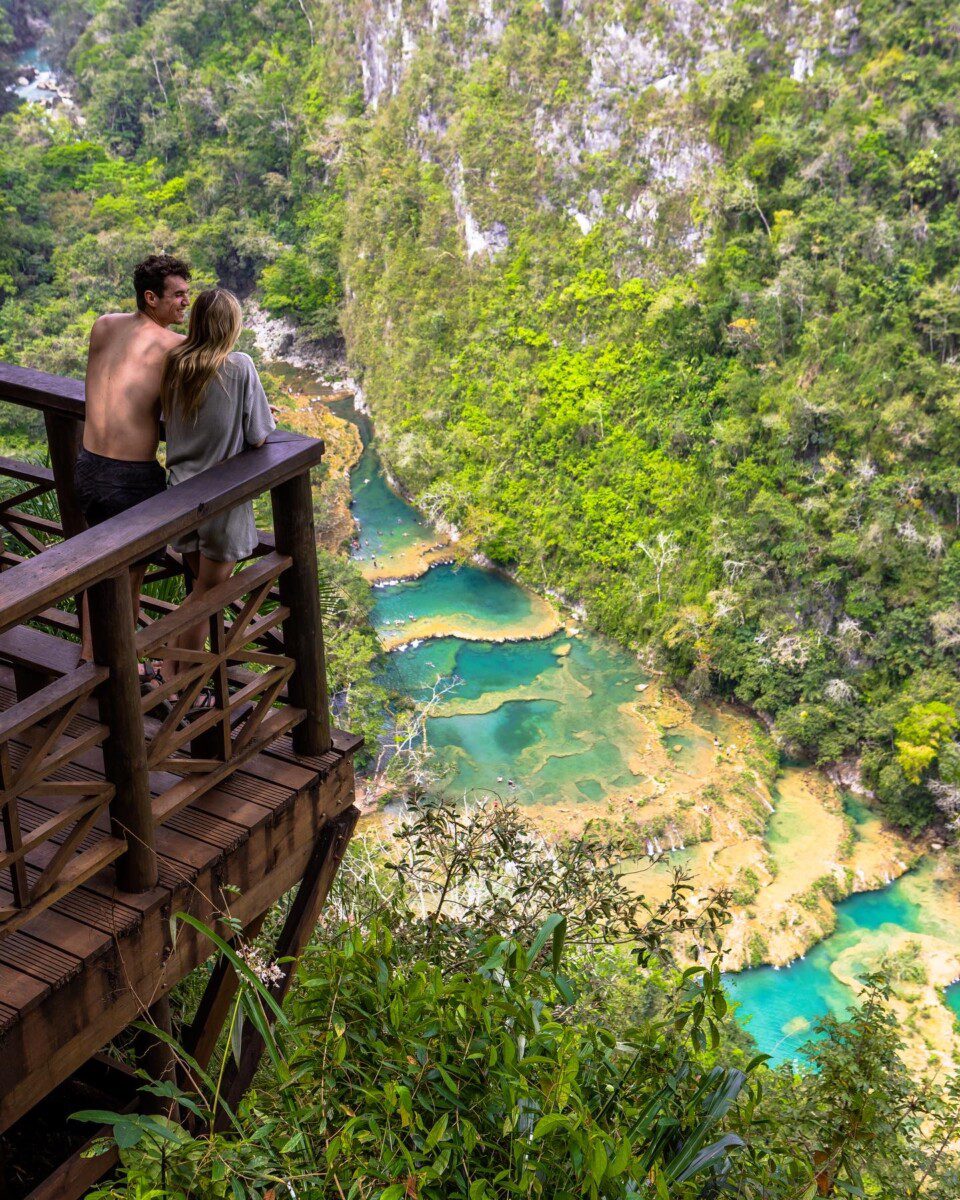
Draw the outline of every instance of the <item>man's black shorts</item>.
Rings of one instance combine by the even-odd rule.
[[[74,478],[77,498],[89,526],[97,525],[164,491],[166,487],[165,471],[156,460],[142,461],[118,460],[95,454],[83,448],[79,453],[76,461]]]

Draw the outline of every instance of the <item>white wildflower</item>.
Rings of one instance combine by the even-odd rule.
[[[283,982],[284,974],[282,969],[276,962],[268,962],[260,949],[254,946],[239,948],[238,954],[253,974],[265,985],[270,986]]]

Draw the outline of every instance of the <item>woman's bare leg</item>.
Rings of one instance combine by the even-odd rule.
[[[199,603],[207,593],[229,578],[235,566],[236,562],[222,562],[210,559],[197,551],[183,555],[194,578],[193,589],[184,601],[184,607]],[[176,654],[177,649],[192,650],[204,650],[210,622],[205,618],[183,632],[178,638],[174,646],[167,648],[161,670],[164,680],[170,680],[182,669],[192,665],[191,658],[180,663]]]
[[[90,625],[88,593],[84,592],[81,599],[80,623],[81,633],[81,641],[80,662],[93,661],[92,633]],[[140,596],[146,569],[146,565],[138,565],[130,569],[130,577],[131,597],[135,629],[140,611]]]

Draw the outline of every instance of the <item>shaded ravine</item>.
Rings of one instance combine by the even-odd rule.
[[[69,117],[77,126],[83,126],[85,121],[69,91],[57,77],[54,69],[47,58],[47,52],[42,46],[35,45],[21,48],[17,53],[17,63],[9,89],[23,100],[56,110]],[[20,71],[25,71],[26,75],[20,76]]]

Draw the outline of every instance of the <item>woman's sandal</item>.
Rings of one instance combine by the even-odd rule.
[[[213,688],[208,685],[200,691],[189,708],[179,719],[178,729],[189,723],[190,718],[210,711],[217,707],[217,699]],[[172,711],[180,699],[179,694],[174,693],[163,703],[169,706],[167,711]]]
[[[148,662],[138,664],[141,669],[139,673],[141,697],[149,697],[163,687],[165,682],[160,670]],[[148,707],[148,712],[155,718],[162,718],[170,714],[172,706],[169,699],[158,699]]]
[[[163,685],[164,681],[159,669],[155,668],[151,662],[143,662],[139,664],[139,676],[141,696],[145,696],[156,690]]]
[[[217,707],[217,698],[215,692],[211,687],[207,686],[202,689],[197,696],[186,715],[190,716],[197,713],[207,712]]]

